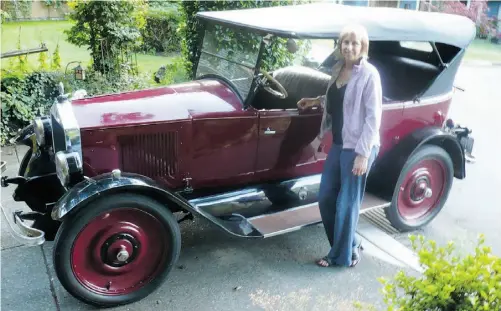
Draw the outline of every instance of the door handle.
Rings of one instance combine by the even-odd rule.
[[[269,135],[275,134],[277,132],[273,130],[272,130],[268,127],[264,132],[264,134]]]

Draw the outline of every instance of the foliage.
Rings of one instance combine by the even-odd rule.
[[[39,70],[48,70],[47,57],[47,52],[41,52],[40,54],[39,52],[38,58],[39,66]]]
[[[186,71],[190,76],[194,76],[193,65],[200,56],[200,44],[203,37],[203,28],[201,24],[196,18],[196,13],[200,11],[205,11],[241,9],[263,7],[279,6],[304,3],[312,1],[298,1],[288,0],[282,1],[278,0],[268,1],[232,1],[217,0],[213,1],[182,1],[180,5],[181,7],[181,20],[179,30],[183,39],[181,43],[182,52],[185,62]],[[280,66],[288,64],[294,59],[294,55],[285,50],[286,40],[282,38],[273,38],[271,44],[266,50],[263,55],[264,62],[263,69],[267,70],[275,66]],[[244,40],[237,43],[240,44],[255,44],[254,40]],[[233,41],[227,44],[236,46],[237,42]],[[252,50],[251,46],[246,50]]]
[[[154,53],[171,52],[180,51],[180,43],[181,39],[177,31],[180,19],[179,13],[176,8],[168,7],[167,8],[155,6],[149,8],[146,14],[146,26],[141,31],[143,42],[141,49],[144,52],[148,52],[153,51]]]
[[[94,70],[104,73],[118,73],[122,72],[122,65],[133,67],[132,60],[132,52],[139,47],[142,43],[140,30],[145,27],[145,18],[146,6],[144,0],[95,1],[86,0],[82,1],[73,1],[68,4],[72,11],[69,18],[75,22],[71,29],[64,31],[69,42],[78,46],[87,46],[90,51]]]
[[[29,70],[29,66],[27,58],[27,55],[20,55],[15,57],[11,57],[10,61],[9,62],[9,69],[13,71],[16,71],[22,73],[27,73]],[[19,32],[18,37],[16,48],[21,51],[21,28],[19,28]]]
[[[0,8],[0,12],[1,22],[3,23],[7,20],[11,18],[11,16],[8,12],[1,9]]]
[[[170,63],[166,65],[161,67],[155,74],[154,78],[157,83],[164,85],[170,85],[170,84],[186,82],[189,78],[186,73],[184,69],[184,64],[181,58],[176,58]]]
[[[2,22],[4,18],[7,19],[17,20],[19,19],[28,18],[31,16],[32,4],[32,0],[18,0],[14,1],[2,1],[3,6],[4,10],[2,12]],[[3,12],[6,12],[5,17]]]
[[[45,114],[57,95],[57,83],[62,79],[62,74],[57,72],[34,72],[27,75],[23,79],[16,76],[8,76],[2,79],[1,103],[2,107],[2,117],[1,122],[2,126],[1,137],[1,144],[4,145],[17,131],[31,122],[34,117]]]
[[[421,277],[406,276],[403,272],[399,272],[392,281],[380,279],[383,286],[382,292],[384,296],[384,301],[388,306],[388,311],[398,310],[403,311],[426,310],[431,311],[501,310],[501,258],[494,256],[491,252],[490,247],[484,246],[484,237],[480,236],[474,253],[463,258],[453,255],[454,245],[451,241],[446,247],[438,247],[435,241],[430,240],[426,242],[422,236],[417,237],[411,236],[412,247],[418,251],[420,262],[425,271]]]
[[[148,88],[152,83],[151,78],[145,74],[141,75],[131,75],[126,72],[115,75],[104,75],[99,72],[91,70],[86,75],[86,80],[76,80],[72,72],[65,74],[59,71],[43,72],[45,71],[37,71],[27,74],[22,75],[18,73],[4,76],[1,82],[1,103],[2,105],[1,144],[5,145],[8,140],[14,136],[17,131],[30,123],[35,117],[47,114],[50,108],[58,94],[57,86],[59,82],[63,82],[65,88],[65,92],[70,93],[80,89],[85,89],[88,95],[92,96]]]
[[[68,1],[65,0],[44,0],[45,5],[48,6],[54,6],[55,9],[61,8],[64,3]]]
[[[52,55],[51,68],[51,69],[56,70],[62,69],[61,68],[61,60],[59,44],[57,44],[55,49]]]
[[[493,19],[487,16],[488,4],[487,5],[488,0],[479,0],[471,1],[469,8],[464,4],[457,0],[451,1],[440,1],[437,6],[432,6],[434,10],[446,13],[453,14],[461,15],[466,17],[476,23],[477,27],[477,36],[482,38],[486,37],[489,33],[493,31]]]
[[[71,73],[67,75],[65,81],[65,92],[72,92],[81,89],[85,89],[89,97],[90,96],[95,96],[105,94],[116,93],[141,89],[144,89],[150,87],[152,83],[151,78],[145,74],[131,75],[126,68],[123,73],[112,75],[105,75],[98,71],[91,70],[86,72],[86,80],[76,80]]]

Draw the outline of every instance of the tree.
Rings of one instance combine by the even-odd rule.
[[[78,46],[88,46],[92,58],[94,70],[104,73],[115,72],[119,72],[121,66],[124,61],[131,59],[131,55],[135,48],[140,47],[142,38],[140,31],[145,26],[145,19],[146,5],[144,0],[93,1],[85,0],[83,1],[74,1],[68,4],[73,9],[70,17],[75,23],[69,30],[65,31],[69,42]]]

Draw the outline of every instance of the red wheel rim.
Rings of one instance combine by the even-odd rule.
[[[446,187],[446,169],[440,160],[432,159],[426,159],[415,165],[408,173],[405,177],[400,187],[398,197],[398,209],[401,216],[408,221],[414,221],[426,216],[432,212],[438,205]]]
[[[147,212],[134,208],[123,208],[103,213],[91,220],[89,224],[79,233],[73,245],[71,257],[73,273],[79,282],[92,292],[108,295],[123,295],[136,291],[154,279],[163,268],[168,255],[169,245],[165,228],[159,220]]]

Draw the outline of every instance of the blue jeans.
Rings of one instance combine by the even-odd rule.
[[[352,264],[352,255],[353,247],[358,246],[361,242],[356,235],[356,228],[358,223],[360,207],[363,200],[366,184],[366,180],[370,170],[379,151],[379,147],[373,147],[371,154],[368,160],[367,172],[361,176],[354,175],[352,171],[356,154],[353,149],[342,149],[341,145],[333,144],[329,152],[324,165],[319,192],[319,207],[325,231],[331,247],[328,257],[332,262],[339,265],[348,266]]]

